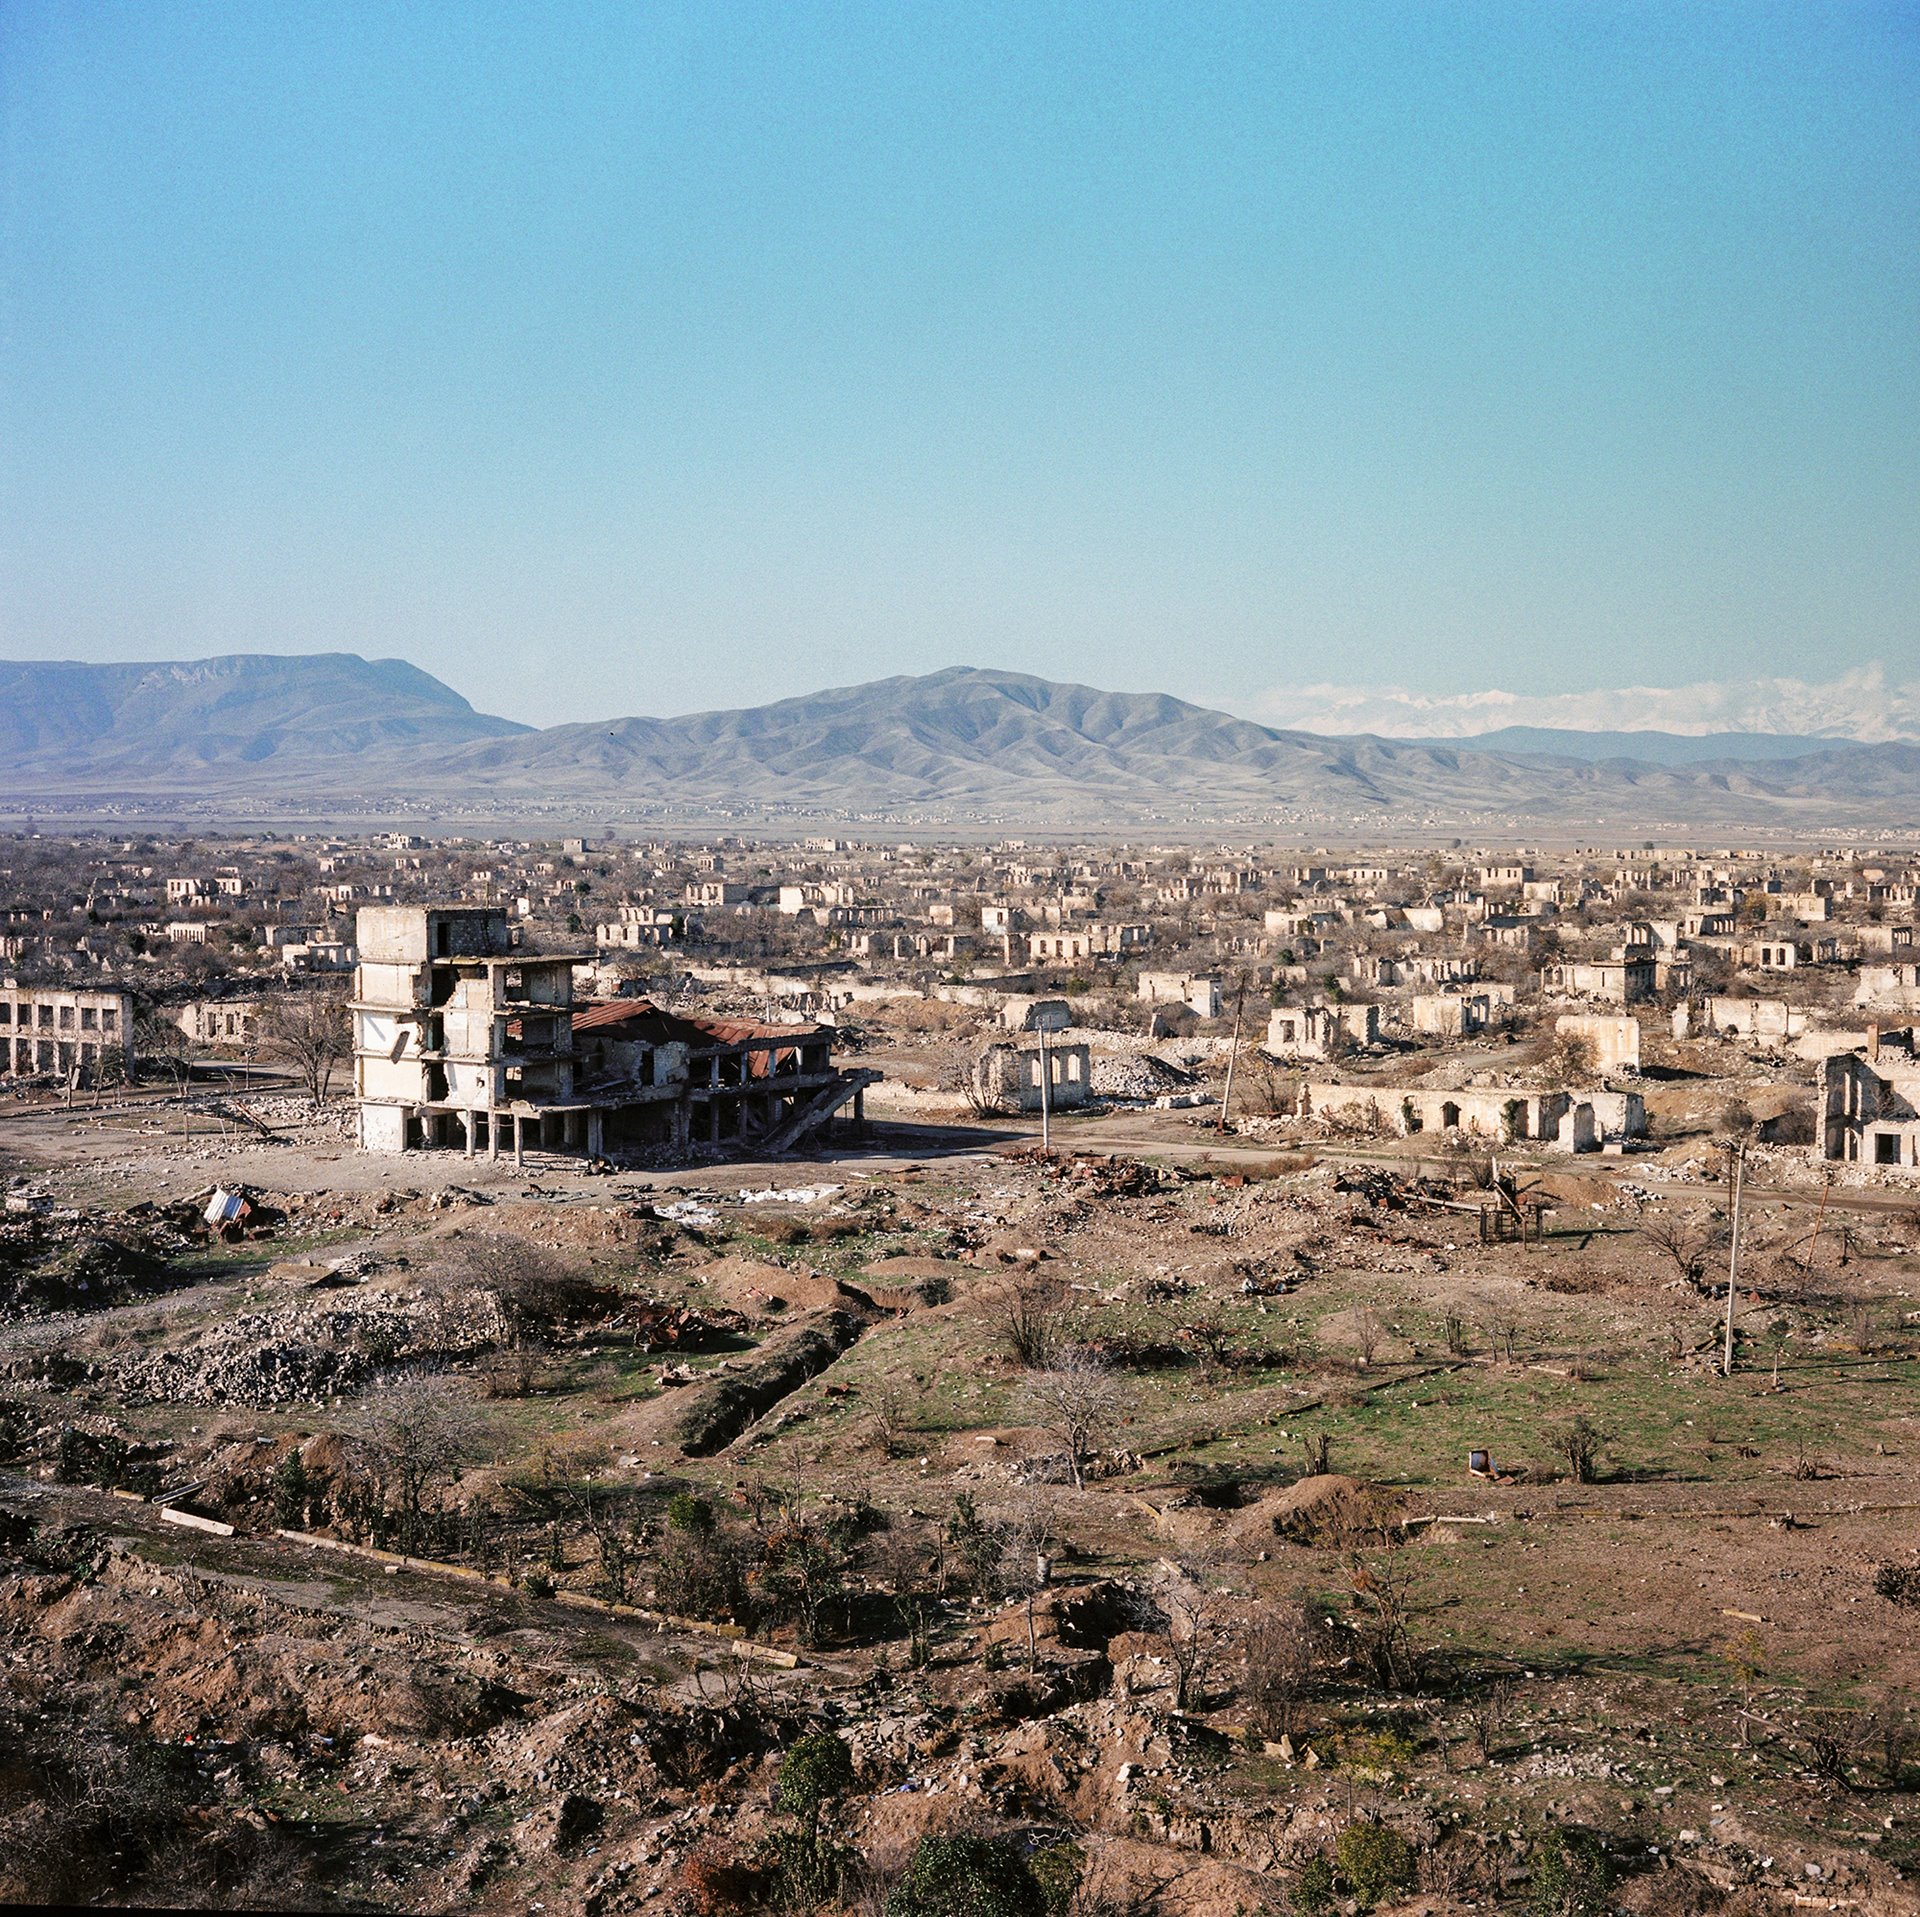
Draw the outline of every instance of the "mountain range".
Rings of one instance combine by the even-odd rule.
[[[478,712],[454,690],[406,662],[331,655],[244,655],[152,665],[0,662],[0,787],[19,805],[57,810],[193,808],[236,816],[402,810],[448,818],[548,813],[669,821],[820,818],[1075,827],[1294,823],[1326,829],[1513,825],[1572,831],[1723,826],[1900,831],[1920,820],[1920,747],[1738,734],[1720,741],[1650,733],[1588,734],[1519,728],[1469,741],[1324,736],[1270,728],[1162,695],[1122,694],[968,666],[816,693],[759,707],[662,719],[633,717],[536,729]]]

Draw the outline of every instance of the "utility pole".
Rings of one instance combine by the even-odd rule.
[[[1246,976],[1242,973],[1237,994],[1235,1017],[1218,1127],[1219,1134],[1224,1137],[1226,1133],[1238,1050],[1240,1043],[1246,986]]]
[[[1040,1049],[1039,1053],[1040,1105],[1042,1121],[1042,1141],[1043,1151],[1050,1151],[1050,1068],[1047,1035],[1048,1027],[1043,1016],[1039,1029]]]
[[[1731,1146],[1733,1191],[1729,1274],[1724,1329],[1723,1374],[1729,1377],[1733,1374],[1735,1361],[1734,1320],[1737,1274],[1740,1246],[1742,1196],[1745,1145],[1741,1142]]]

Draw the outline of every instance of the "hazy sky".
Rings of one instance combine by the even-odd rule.
[[[1768,674],[1821,679],[1879,660],[1896,682],[1920,673],[1920,3],[1369,4],[873,4],[366,5],[0,0],[0,651],[104,659],[323,648],[408,656],[491,708],[538,721],[743,703],[859,678],[972,662],[1258,707],[1273,688],[1323,682],[1541,694]]]

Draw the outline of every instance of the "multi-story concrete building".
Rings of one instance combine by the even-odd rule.
[[[828,1034],[817,1027],[677,1017],[639,998],[575,1006],[572,971],[589,953],[535,954],[515,947],[509,915],[502,908],[363,908],[353,1003],[355,1080],[361,1147],[380,1152],[451,1146],[521,1159],[527,1147],[600,1154],[607,1145],[742,1141],[769,1152],[786,1149],[852,1099],[858,1123],[863,1089],[878,1073],[838,1071],[831,1063]]]
[[[525,1144],[598,1152],[600,1146],[598,1112],[573,1096],[572,968],[585,954],[536,955],[515,950],[507,912],[494,908],[433,909],[395,906],[363,908],[357,916],[358,963],[352,1004],[355,1084],[361,1147],[382,1153],[453,1144],[497,1158],[504,1144],[518,1157]]]

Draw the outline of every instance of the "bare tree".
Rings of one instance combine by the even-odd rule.
[[[429,1496],[441,1483],[455,1481],[464,1467],[479,1456],[486,1430],[482,1418],[470,1401],[453,1394],[445,1380],[416,1375],[396,1379],[371,1395],[351,1427],[370,1457],[383,1491],[395,1508],[403,1549],[415,1544]]]
[[[1217,1560],[1211,1550],[1201,1549],[1177,1564],[1166,1565],[1158,1582],[1157,1596],[1168,1621],[1169,1660],[1175,1672],[1175,1709],[1186,1710],[1204,1687],[1220,1644],[1222,1617],[1220,1599],[1211,1582],[1218,1574]]]
[[[891,1374],[880,1381],[874,1394],[871,1427],[873,1441],[886,1457],[897,1457],[907,1451],[914,1428],[916,1409],[925,1399],[927,1382],[916,1374],[910,1381],[898,1374]]]
[[[1350,1551],[1346,1564],[1353,1603],[1351,1617],[1359,1660],[1382,1688],[1399,1691],[1411,1689],[1419,1676],[1419,1660],[1411,1639],[1412,1570],[1388,1548],[1370,1552]]]
[[[1303,1600],[1260,1605],[1247,1616],[1241,1635],[1244,1693],[1256,1727],[1267,1736],[1290,1735],[1296,1726],[1300,1705],[1329,1661],[1329,1645],[1324,1619]]]
[[[1542,1071],[1557,1084],[1578,1086],[1591,1083],[1596,1075],[1596,1051],[1591,1039],[1577,1033],[1565,1033],[1554,1036],[1541,1061]]]
[[[1502,1731],[1513,1707],[1515,1687],[1510,1677],[1491,1677],[1474,1684],[1465,1715],[1483,1763],[1492,1762]]]
[[[1055,1500],[1042,1486],[1027,1485],[995,1526],[1001,1544],[997,1571],[999,1587],[1007,1595],[1024,1599],[1029,1669],[1037,1666],[1036,1598],[1050,1581],[1052,1545],[1059,1525]]]
[[[1724,1220],[1710,1209],[1685,1215],[1658,1215],[1643,1221],[1639,1227],[1642,1237],[1671,1264],[1685,1282],[1697,1286],[1702,1283],[1715,1256],[1728,1242]]]
[[[1078,1346],[1061,1349],[1046,1367],[1029,1374],[1023,1393],[1028,1406],[1047,1430],[1060,1440],[1075,1488],[1084,1488],[1088,1464],[1106,1446],[1127,1413],[1132,1394],[1102,1356]]]
[[[1383,1335],[1381,1322],[1371,1307],[1363,1307],[1355,1320],[1355,1337],[1361,1364],[1370,1366],[1378,1354]]]
[[[185,1090],[190,1077],[191,1064],[190,1048],[184,1032],[158,1008],[141,1012],[135,1027],[136,1063],[161,1066],[174,1081],[177,1090]]]
[[[262,1052],[267,1056],[294,1068],[309,1096],[319,1103],[326,1099],[334,1072],[350,1053],[351,1044],[345,992],[337,987],[322,991],[288,996],[272,1002],[261,1015],[258,1027]]]
[[[1026,1367],[1043,1367],[1051,1361],[1061,1340],[1062,1295],[1059,1283],[1050,1276],[1031,1271],[1014,1279],[994,1297],[989,1314],[998,1343],[1015,1362]]]
[[[607,1296],[589,1276],[551,1250],[518,1238],[492,1235],[465,1241],[433,1272],[433,1281],[448,1292],[491,1294],[500,1318],[499,1344],[488,1374],[494,1395],[525,1395],[532,1389],[556,1329],[595,1314]]]

